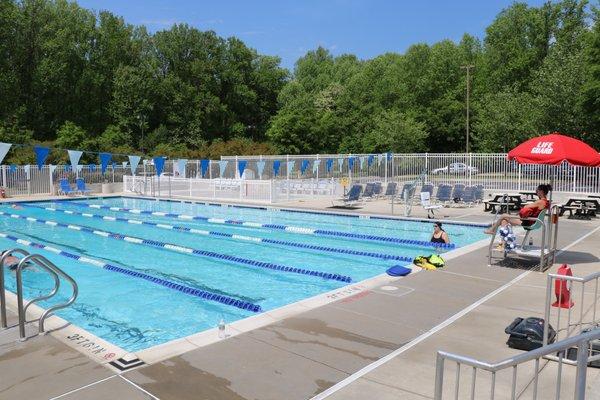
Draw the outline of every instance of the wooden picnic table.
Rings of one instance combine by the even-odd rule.
[[[569,218],[582,219],[588,220],[592,217],[596,217],[596,213],[600,208],[600,204],[599,200],[595,198],[585,197],[570,197],[564,205],[561,206],[560,211],[561,216],[567,211],[569,211]]]
[[[491,196],[491,200],[484,201],[484,211],[496,212],[496,207],[499,207],[499,212],[506,212],[510,213],[511,210],[520,210],[523,204],[523,200],[520,193],[493,193]]]

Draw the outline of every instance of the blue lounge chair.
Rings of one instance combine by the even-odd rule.
[[[76,192],[73,190],[69,184],[68,180],[66,178],[62,178],[59,182],[59,187],[58,194],[61,194],[68,195]]]
[[[363,198],[366,199],[371,199],[374,197],[375,193],[374,194],[375,188],[375,184],[373,183],[367,183],[363,194]]]
[[[350,189],[347,194],[343,198],[332,201],[334,207],[339,207],[348,208],[355,207],[361,203],[361,194],[363,189],[361,185],[355,183]]]
[[[438,187],[436,194],[436,198],[438,202],[448,202],[452,200],[451,194],[452,192],[452,188],[450,185],[446,184],[440,184]]]
[[[387,185],[386,190],[384,196],[387,197],[391,197],[395,196],[397,189],[397,183],[395,182],[389,182]]]
[[[84,179],[80,178],[76,179],[76,191],[82,193],[80,194],[85,194],[91,192],[91,190],[87,189],[86,186]]]
[[[462,200],[463,196],[464,196],[465,186],[464,184],[455,184],[452,191],[451,199],[458,203]]]
[[[434,185],[430,183],[425,183],[427,184],[423,184],[421,188],[421,193],[426,192],[428,192],[431,198],[432,196],[433,198]]]
[[[464,190],[463,194],[461,198],[461,202],[470,206],[476,202],[477,201],[476,194],[476,189],[478,189],[474,186],[466,186]]]
[[[382,183],[380,182],[375,182],[374,185],[374,194],[377,198],[378,197],[381,195],[383,189],[382,187]]]

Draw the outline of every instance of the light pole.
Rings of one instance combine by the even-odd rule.
[[[470,136],[469,131],[469,114],[470,108],[469,110],[470,103],[469,105],[470,93],[470,72],[474,65],[465,65],[460,68],[466,70],[466,153],[469,153],[469,140]]]
[[[141,144],[140,149],[143,154],[144,152],[144,128],[146,116],[143,114],[138,114],[138,119],[140,123],[141,133]]]

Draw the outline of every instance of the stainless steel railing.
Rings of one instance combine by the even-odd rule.
[[[567,338],[576,334],[580,334],[586,329],[592,329],[597,327],[600,322],[597,316],[598,302],[598,293],[600,276],[600,272],[595,272],[584,277],[570,276],[555,274],[548,274],[547,278],[546,297],[544,317],[548,323],[545,325],[543,342],[546,346],[549,337],[548,326],[550,324],[555,327],[557,340],[561,338]],[[566,302],[568,307],[565,311],[562,307],[554,307],[558,310],[553,316],[551,312],[554,297],[557,302]],[[593,356],[593,359],[598,359],[600,356]],[[570,301],[574,302],[572,307]],[[566,324],[564,320],[566,316]]]
[[[4,268],[5,260],[10,256],[15,253],[23,255],[18,264],[15,271],[16,276],[17,308],[19,324],[19,334],[21,340],[26,340],[25,325],[28,321],[26,321],[26,312],[29,306],[35,303],[52,298],[58,293],[60,287],[61,277],[72,286],[72,294],[68,300],[50,307],[44,311],[38,320],[39,330],[39,334],[45,333],[44,323],[47,317],[57,310],[65,308],[71,305],[76,299],[78,295],[78,287],[75,280],[42,255],[36,254],[31,254],[24,250],[16,248],[11,250],[6,251],[0,259],[0,276],[2,277],[0,281],[0,312],[2,327],[7,328],[6,317],[6,309],[4,277]],[[30,300],[24,305],[23,280],[23,269],[32,264],[37,266],[50,274],[54,280],[54,287],[49,293],[42,295]]]
[[[452,362],[456,364],[454,383],[454,399],[465,398],[475,399],[477,391],[477,379],[478,373],[489,372],[491,376],[489,387],[485,387],[486,391],[485,398],[495,399],[496,377],[499,372],[512,368],[511,388],[510,393],[511,399],[516,399],[519,395],[517,391],[517,381],[518,367],[526,363],[534,361],[534,377],[528,381],[526,386],[521,393],[531,385],[534,400],[538,398],[538,386],[540,370],[540,360],[548,356],[558,354],[558,365],[554,399],[560,399],[563,384],[562,367],[565,352],[570,348],[577,347],[576,373],[573,390],[573,400],[585,400],[586,392],[586,380],[588,361],[588,350],[592,341],[600,339],[600,329],[596,329],[589,332],[574,336],[552,344],[494,363],[490,363],[442,351],[437,351],[434,400],[443,400],[446,362]],[[460,395],[461,371],[462,366],[471,367],[472,371],[468,395]]]

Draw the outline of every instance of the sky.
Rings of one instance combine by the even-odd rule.
[[[222,37],[236,36],[262,54],[280,56],[283,66],[292,70],[296,60],[319,46],[329,49],[335,55],[351,53],[362,59],[369,59],[387,52],[403,52],[411,45],[417,43],[431,44],[444,39],[459,41],[465,32],[483,39],[486,28],[500,11],[512,4],[513,0],[424,0],[418,1],[396,0],[199,0],[77,0],[81,6],[98,11],[107,10],[123,17],[129,24],[144,25],[152,32],[167,29],[175,23],[186,23],[201,30],[212,30]],[[545,0],[528,0],[528,5],[540,6]]]

